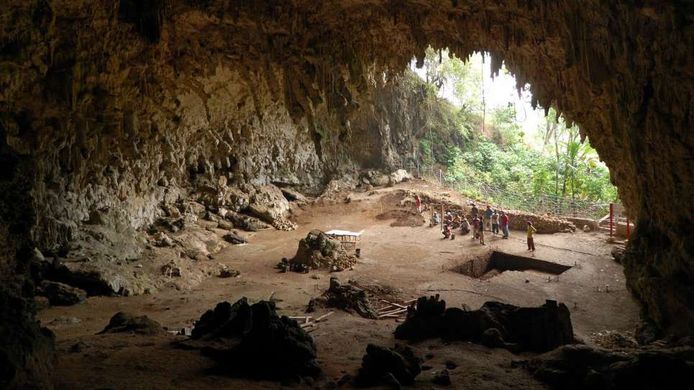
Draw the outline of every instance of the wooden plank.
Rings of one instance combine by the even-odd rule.
[[[379,319],[382,318],[400,318],[402,313],[398,314],[393,314],[383,315],[378,317]]]
[[[324,320],[331,315],[335,313],[332,311],[329,312],[319,317],[315,320],[315,322],[319,322]]]
[[[382,299],[379,300],[381,301],[390,304],[390,305],[404,309],[408,308],[406,307],[408,306],[401,305],[396,303],[390,302],[386,300]]]
[[[398,309],[391,311],[379,314],[379,317],[383,315],[387,315],[403,313],[407,311],[407,308],[398,308]]]

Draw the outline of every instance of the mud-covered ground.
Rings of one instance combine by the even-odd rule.
[[[353,280],[364,286],[379,286],[405,301],[419,296],[438,294],[452,306],[464,305],[475,310],[488,299],[524,306],[536,306],[551,298],[566,303],[570,310],[577,338],[591,344],[600,332],[611,331],[630,333],[638,321],[638,308],[626,290],[622,268],[610,256],[611,247],[604,234],[578,232],[536,236],[536,258],[572,267],[560,276],[531,271],[507,271],[490,278],[474,279],[451,270],[461,262],[490,250],[526,255],[524,232],[512,231],[511,239],[505,240],[487,233],[487,245],[483,246],[466,236],[456,236],[455,240],[443,240],[439,230],[426,226],[391,226],[393,220],[376,217],[397,208],[408,190],[424,191],[441,197],[440,190],[425,182],[416,181],[365,193],[351,194],[349,203],[338,200],[293,209],[293,219],[300,227],[292,232],[269,230],[246,234],[249,244],[227,247],[208,261],[225,264],[241,273],[237,278],[209,278],[191,289],[165,288],[152,294],[127,297],[93,297],[78,306],[45,308],[39,315],[41,322],[56,332],[58,355],[55,372],[55,385],[61,389],[92,388],[134,389],[175,388],[279,388],[278,383],[249,381],[209,373],[213,363],[198,352],[173,348],[171,342],[185,337],[171,334],[152,336],[121,334],[95,335],[118,310],[148,316],[173,331],[190,326],[201,314],[222,300],[235,301],[244,295],[253,301],[274,297],[282,315],[302,315],[310,298],[320,295],[328,287],[329,271],[312,271],[308,274],[278,272],[274,267],[282,257],[294,256],[298,241],[312,229],[364,230],[360,243],[361,257],[355,269],[334,274],[344,281]],[[465,342],[443,343],[437,339],[411,345],[430,368],[417,378],[417,387],[429,389],[431,376],[451,361],[458,366],[450,371],[454,387],[485,388],[544,388],[521,368],[514,368],[511,362],[529,357]],[[322,388],[346,374],[356,374],[368,342],[391,346],[395,343],[392,333],[398,323],[395,319],[371,320],[343,312],[336,312],[312,331],[318,350],[318,359],[328,379],[315,383],[315,387]],[[452,193],[447,199],[463,202]],[[328,309],[319,309],[318,316]]]

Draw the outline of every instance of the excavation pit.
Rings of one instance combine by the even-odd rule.
[[[454,267],[454,271],[471,277],[483,279],[488,279],[497,275],[505,271],[526,271],[537,272],[554,275],[560,275],[572,267],[560,264],[534,258],[510,254],[498,251],[492,251],[487,254],[475,257],[460,264]]]

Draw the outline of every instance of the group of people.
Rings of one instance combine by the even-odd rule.
[[[492,209],[490,205],[487,205],[485,211],[480,214],[480,211],[474,203],[471,203],[471,210],[472,226],[473,234],[472,239],[478,239],[482,245],[485,245],[484,238],[485,230],[490,231],[493,235],[502,234],[502,239],[508,239],[509,235],[509,217],[503,210]]]
[[[479,240],[481,245],[485,245],[485,229],[495,235],[501,234],[502,239],[509,239],[509,215],[502,210],[494,209],[487,203],[486,208],[481,213],[476,204],[471,203],[471,211],[469,217],[460,212],[448,211],[442,216],[436,211],[433,212],[430,220],[430,227],[443,223],[442,233],[445,239],[455,239],[454,230],[459,228],[462,235],[472,232],[472,240]],[[530,251],[535,251],[534,241],[533,236],[536,230],[531,221],[527,221],[527,230],[526,230],[528,249]],[[417,195],[416,200],[418,211],[421,211],[421,201]]]
[[[438,212],[433,211],[430,221],[430,226],[435,226],[442,222],[443,226],[442,232],[445,238],[454,239],[453,230],[460,229],[461,234],[465,235],[472,231],[472,238],[479,240],[481,244],[485,245],[484,238],[484,233],[486,229],[496,235],[501,233],[504,239],[509,238],[509,217],[504,211],[494,210],[488,205],[485,211],[482,214],[473,202],[471,209],[471,214],[467,216],[461,213],[449,211],[444,214],[442,220]]]

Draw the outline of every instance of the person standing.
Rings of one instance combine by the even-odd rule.
[[[472,220],[472,231],[473,229],[472,239],[474,240],[478,238],[479,232],[480,221],[478,216],[474,216],[474,217]]]
[[[484,215],[484,221],[483,228],[485,224],[486,226],[489,230],[491,230],[491,218],[493,214],[493,210],[491,208],[489,204],[487,204],[486,209]]]
[[[499,215],[496,209],[494,211],[491,217],[492,228],[492,232],[495,236],[496,235],[499,233]]]
[[[479,211],[475,204],[473,203],[472,202],[471,215],[473,220],[477,218],[479,213]]]
[[[480,220],[479,239],[480,244],[483,245],[487,245],[485,244],[484,233],[484,226],[482,220]]]
[[[461,233],[464,235],[469,233],[470,231],[470,225],[466,217],[464,215],[461,224]]]
[[[422,203],[420,198],[419,195],[415,195],[415,201],[418,214],[419,213],[423,212],[422,211],[421,209]]]
[[[509,237],[509,218],[507,214],[505,212],[501,211],[500,219],[500,223],[502,232],[502,238],[504,239],[508,239]]]
[[[534,240],[533,235],[537,230],[536,229],[533,225],[531,221],[527,221],[527,241],[528,251],[534,252],[535,250]]]

